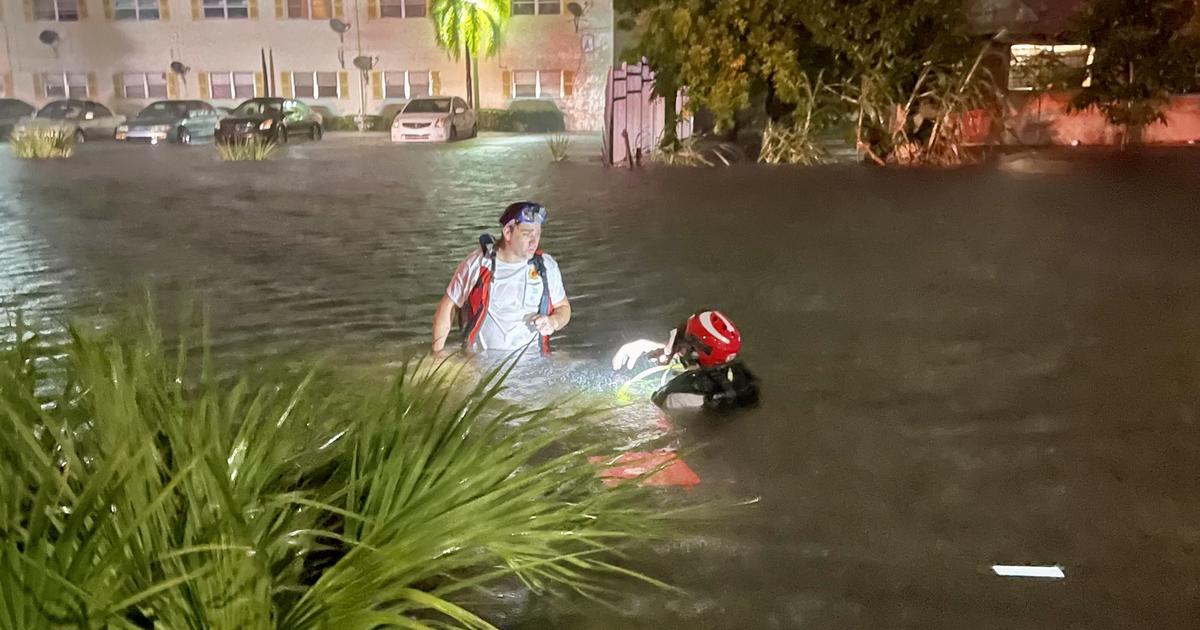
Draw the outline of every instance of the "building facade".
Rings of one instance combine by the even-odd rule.
[[[268,82],[262,68],[260,50],[267,49],[274,59],[274,94],[295,97],[334,115],[387,115],[409,98],[424,95],[466,95],[466,65],[436,47],[427,0],[0,0],[4,44],[0,51],[0,91],[5,97],[18,98],[36,105],[67,96],[100,101],[123,113],[134,112],[152,100],[164,98],[199,98],[224,107],[267,92]],[[606,72],[612,60],[613,16],[611,0],[512,0],[513,13],[502,50],[495,57],[479,60],[480,107],[503,109],[522,99],[552,102],[563,112],[568,129],[598,129],[601,125]],[[361,71],[352,62],[359,56],[373,60],[373,70]],[[339,33],[332,19],[349,28]]]

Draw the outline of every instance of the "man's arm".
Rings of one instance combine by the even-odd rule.
[[[553,305],[553,312],[550,316],[542,315],[536,316],[533,320],[533,324],[539,334],[548,336],[561,329],[567,325],[571,318],[571,307],[568,299],[564,297],[561,301]]]
[[[443,295],[434,314],[432,329],[432,351],[436,353],[443,350],[452,327],[452,319],[453,311],[456,306],[449,296]]]

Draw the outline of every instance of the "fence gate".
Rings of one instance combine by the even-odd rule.
[[[662,136],[664,124],[665,100],[653,94],[655,74],[644,58],[640,63],[632,64],[623,63],[620,68],[610,68],[606,83],[603,143],[603,155],[606,165],[620,165],[646,158],[655,151]],[[682,91],[676,97],[677,135],[681,140],[690,137],[692,130],[692,117],[686,114],[686,93]]]

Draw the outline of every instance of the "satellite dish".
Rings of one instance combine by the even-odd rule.
[[[353,65],[360,70],[367,71],[371,70],[374,66],[376,59],[368,56],[357,56],[352,60]]]
[[[584,10],[580,4],[576,2],[569,2],[566,8],[569,13],[576,18],[582,17]]]
[[[332,30],[340,34],[343,34],[351,29],[349,24],[338,19],[334,18],[334,19],[329,20],[329,25]]]
[[[190,69],[189,67],[178,61],[175,61],[170,64],[170,69],[174,72],[181,75],[187,73]]]
[[[39,41],[46,45],[54,45],[60,40],[58,33],[52,30],[42,30],[38,37]]]

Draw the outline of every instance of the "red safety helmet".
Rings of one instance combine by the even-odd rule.
[[[691,358],[702,367],[712,367],[732,361],[740,350],[741,344],[740,333],[728,317],[718,311],[706,309],[689,317],[685,324],[683,332],[683,341],[690,349]]]

